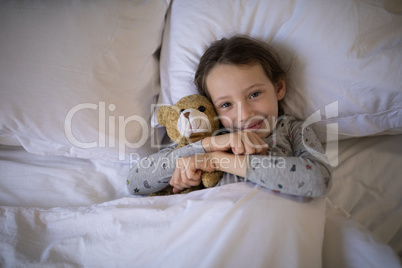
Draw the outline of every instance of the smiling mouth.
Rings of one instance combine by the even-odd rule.
[[[260,121],[249,124],[247,127],[242,128],[242,130],[255,130],[259,129],[262,125],[264,121],[262,120],[260,120]]]

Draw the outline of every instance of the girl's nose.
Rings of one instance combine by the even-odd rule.
[[[251,105],[246,102],[239,102],[239,110],[238,108],[239,118],[240,122],[244,122],[248,120],[248,119],[254,115],[253,109],[252,105]]]

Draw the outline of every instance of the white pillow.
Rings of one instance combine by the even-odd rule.
[[[2,35],[0,42],[0,88],[1,92],[0,105],[0,143],[8,145],[20,144],[30,152],[46,155],[60,155],[85,158],[101,158],[109,160],[128,160],[131,152],[146,156],[155,150],[151,146],[149,121],[151,117],[151,104],[155,104],[160,90],[159,79],[159,67],[157,55],[160,46],[166,13],[170,0],[132,1],[84,1],[80,0],[68,1],[44,1],[8,1],[0,3],[0,31]]]
[[[320,121],[313,125],[321,141],[337,139],[336,135],[326,138],[327,125],[332,124],[328,130],[339,131],[339,139],[357,136],[371,135],[402,126],[402,86],[401,82],[402,66],[402,15],[390,12],[384,9],[384,3],[377,1],[375,5],[364,1],[323,1],[319,0],[299,1],[247,1],[243,0],[229,1],[215,1],[175,0],[172,5],[171,12],[165,31],[161,59],[161,78],[162,92],[159,97],[159,103],[174,103],[183,96],[197,92],[193,82],[194,74],[202,54],[212,41],[237,34],[246,34],[264,40],[275,47],[286,63],[292,60],[288,90],[284,102],[284,112],[305,120],[311,116],[309,122]]]

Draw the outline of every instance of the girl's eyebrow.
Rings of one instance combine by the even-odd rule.
[[[217,102],[218,102],[223,99],[225,99],[229,97],[230,96],[222,96],[220,97],[213,101],[213,102],[216,106]]]
[[[244,92],[245,92],[249,91],[255,87],[262,86],[264,86],[264,84],[260,83],[256,83],[250,86],[245,89],[244,88]]]

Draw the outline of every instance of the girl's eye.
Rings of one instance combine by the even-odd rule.
[[[222,108],[226,108],[232,105],[230,104],[232,103],[223,103],[223,104],[219,106]]]
[[[254,98],[259,96],[261,93],[259,92],[254,92],[250,94],[250,98]]]

